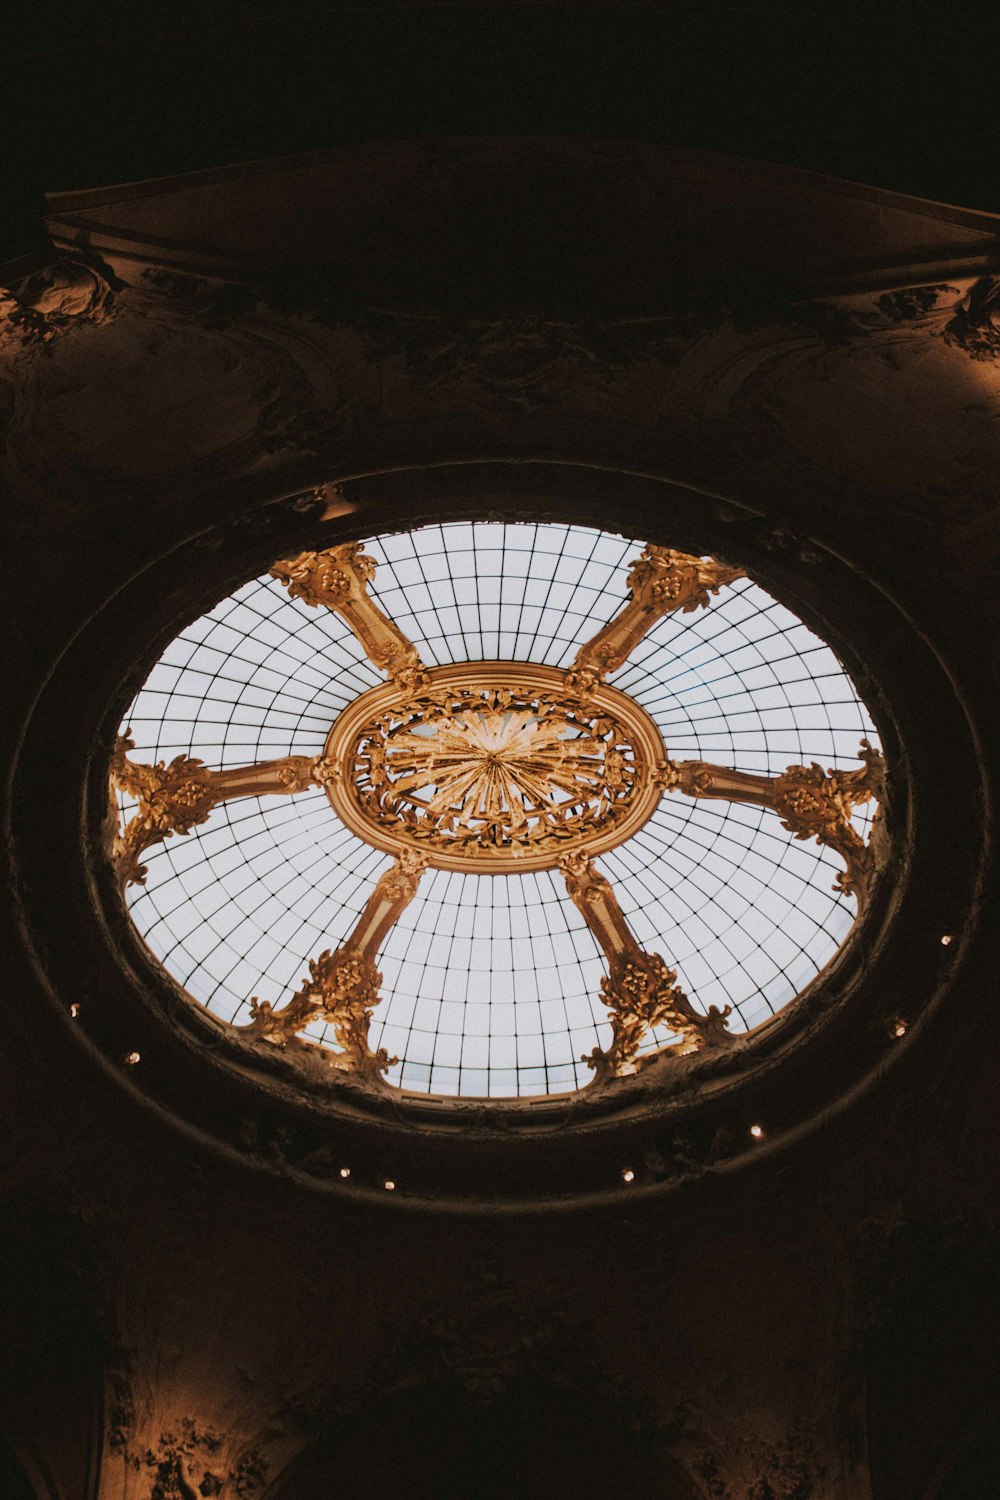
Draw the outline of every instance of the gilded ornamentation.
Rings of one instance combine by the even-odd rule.
[[[585,845],[599,853],[626,839],[650,817],[661,797],[650,771],[664,756],[662,737],[647,713],[615,689],[600,684],[585,703],[566,692],[564,672],[534,664],[487,661],[432,669],[424,689],[412,698],[387,684],[362,695],[336,721],[326,742],[325,759],[344,768],[342,777],[325,788],[333,809],[360,837],[392,853],[419,847],[435,867],[494,874],[552,868],[569,849]]]
[[[381,974],[376,969],[375,958],[387,934],[415,894],[427,862],[417,851],[407,851],[378,879],[351,937],[336,950],[326,950],[309,963],[309,973],[287,1005],[279,1010],[255,997],[250,1001],[251,1020],[244,1033],[282,1047],[315,1020],[331,1023],[340,1052],[333,1055],[334,1066],[366,1075],[375,1082],[397,1061],[383,1049],[372,1053],[368,1039],[372,1012],[380,999]]]
[[[670,761],[655,723],[636,703],[604,682],[664,614],[698,610],[742,573],[714,561],[649,544],[630,566],[628,602],[578,653],[569,671],[519,662],[481,662],[426,669],[413,645],[368,595],[377,565],[356,542],[279,561],[270,570],[295,599],[339,613],[389,681],[363,694],[337,718],[320,757],[291,756],[257,765],[213,771],[188,756],[151,766],[129,761],[130,739],[119,740],[112,764],[112,783],[139,805],[114,842],[113,857],[122,881],[143,881],[142,850],[205,821],[216,803],[235,797],[298,793],[319,785],[343,823],[370,844],[394,855],[394,862],[377,881],[353,932],[343,944],[309,961],[309,974],[282,1010],[254,997],[247,1034],[283,1048],[313,1021],[329,1022],[338,1046],[332,1064],[379,1080],[395,1060],[368,1045],[371,1015],[381,996],[376,959],[388,932],[415,895],[425,867],[499,874],[560,867],[569,893],[604,952],[608,971],[600,985],[612,1027],[612,1044],[585,1058],[601,1081],[635,1072],[650,1060],[639,1052],[651,1030],[663,1026],[678,1035],[680,1053],[731,1045],[724,1009],[695,1010],[663,956],[641,949],[606,878],[592,858],[629,838],[652,815],[664,792],[758,804],[775,812],[796,839],[814,839],[839,853],[846,865],[835,887],[866,903],[883,855],[878,814],[867,846],[851,819],[857,805],[884,798],[884,765],[878,752],[862,740],[861,765],[850,772],[795,765],[772,777],[697,761]]]
[[[966,294],[955,306],[953,316],[944,329],[943,336],[945,342],[961,347],[974,359],[981,361],[994,361],[1000,358],[1000,278],[984,277],[976,281]]]
[[[672,612],[690,612],[706,606],[722,587],[743,576],[741,570],[666,548],[648,545],[632,564],[627,580],[631,598],[613,619],[579,650],[566,679],[568,690],[580,696],[586,697],[598,682],[622,666],[643,637],[658,619]]]
[[[352,585],[362,589],[375,576],[376,566],[374,559],[363,553],[361,543],[350,543],[324,551],[307,551],[293,558],[276,562],[270,570],[271,574],[287,587],[290,595],[313,607],[323,606],[337,612],[352,592]]]
[[[290,595],[313,607],[323,606],[339,614],[354,632],[370,660],[397,684],[404,693],[414,694],[426,680],[426,671],[413,644],[378,607],[367,592],[367,585],[375,577],[376,561],[364,552],[360,543],[348,543],[318,552],[312,551],[274,563],[270,573],[287,587]]]
[[[122,883],[145,883],[146,871],[139,858],[146,849],[177,833],[186,834],[195,826],[206,821],[216,801],[211,773],[199,759],[177,756],[168,764],[162,761],[152,765],[137,764],[128,759],[127,751],[135,746],[127,734],[117,741],[112,761],[112,778],[117,788],[138,801],[137,810],[113,840],[112,861]]]
[[[448,696],[444,703],[410,704],[372,726],[358,744],[358,793],[378,817],[389,817],[430,852],[438,848],[476,851],[488,862],[491,851],[559,844],[582,828],[595,829],[603,820],[617,818],[631,798],[637,771],[634,751],[623,730],[608,717],[587,715],[550,694],[531,695],[486,687]]]
[[[885,794],[885,769],[883,757],[864,739],[859,750],[860,766],[851,770],[825,770],[819,765],[789,767],[776,778],[696,761],[668,763],[657,769],[656,780],[668,790],[684,792],[688,795],[752,803],[770,808],[780,816],[784,827],[800,840],[812,838],[841,855],[846,869],[838,874],[834,889],[856,897],[860,912],[869,898],[877,870],[877,840],[866,843],[852,821],[854,809],[874,799],[881,804]]]
[[[252,999],[250,1003],[252,1020],[246,1032],[281,1046],[312,1022],[318,1020],[331,1022],[345,1065],[363,1071],[384,1073],[393,1062],[383,1050],[374,1055],[367,1044],[371,1015],[380,998],[381,975],[368,957],[344,947],[334,950],[326,950],[316,959],[309,960],[309,974],[287,1006],[276,1011],[269,1002]]]
[[[884,777],[884,764],[881,757],[864,740],[861,751],[865,758],[862,767],[851,771],[830,770],[826,772],[815,762],[809,767],[789,767],[775,780],[775,805],[784,827],[800,840],[811,838],[838,853],[845,861],[845,870],[838,874],[835,888],[856,898],[860,908],[867,901],[875,874],[873,849],[864,841],[851,820],[854,808],[867,802],[881,787]]]
[[[212,771],[197,759],[178,755],[169,765],[161,761],[153,765],[133,762],[127,754],[135,745],[128,735],[118,738],[111,762],[112,785],[138,803],[136,811],[113,840],[112,861],[123,884],[145,883],[146,871],[139,858],[145,850],[177,833],[183,835],[207,820],[214,807],[224,801],[249,795],[296,794],[318,783],[316,759],[296,755],[251,766]]]
[[[731,1009],[711,1007],[706,1015],[696,1011],[677,982],[677,974],[660,955],[641,950],[624,916],[608,879],[596,869],[586,851],[575,851],[560,862],[570,897],[581,912],[606,955],[610,972],[601,980],[601,997],[611,1013],[612,1043],[606,1051],[597,1048],[583,1059],[595,1070],[599,1081],[636,1072],[639,1048],[650,1030],[662,1025],[681,1036],[685,1052],[724,1045],[731,1040],[724,1021]]]

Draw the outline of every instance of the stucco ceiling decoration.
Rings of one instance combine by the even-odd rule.
[[[622,668],[661,618],[704,610],[743,574],[740,569],[650,544],[628,565],[626,601],[575,653],[563,671],[531,660],[472,660],[428,669],[416,646],[370,594],[378,564],[357,542],[275,562],[270,574],[309,608],[329,609],[347,624],[372,665],[390,680],[359,695],[332,723],[321,754],[214,771],[187,757],[154,767],[131,760],[129,739],[121,739],[112,765],[113,785],[137,804],[115,838],[111,854],[123,884],[143,883],[142,851],[207,820],[216,804],[245,796],[292,795],[321,785],[341,823],[364,842],[394,856],[394,864],[380,875],[346,941],[309,962],[309,976],[284,1008],[253,996],[248,1034],[281,1047],[318,1021],[332,1027],[333,1065],[376,1080],[399,1061],[384,1048],[371,1049],[368,1035],[383,981],[375,965],[387,937],[416,895],[426,869],[490,876],[557,870],[606,960],[599,994],[609,1013],[611,1042],[582,1057],[600,1082],[632,1074],[652,1060],[648,1048],[657,1029],[671,1033],[676,1054],[730,1045],[729,1006],[695,1008],[662,955],[643,948],[594,857],[624,843],[645,826],[666,793],[744,803],[773,810],[797,839],[816,838],[845,862],[835,884],[864,910],[882,857],[879,820],[867,842],[853,822],[855,808],[883,796],[882,757],[863,739],[861,765],[846,772],[794,765],[774,777],[703,762],[671,760],[656,722],[636,701],[604,681]]]
[[[129,500],[136,480],[148,497],[238,471],[259,487],[267,476],[340,475],[422,460],[440,451],[429,426],[449,406],[460,410],[467,448],[538,451],[524,422],[574,408],[573,457],[619,457],[718,494],[738,492],[767,511],[780,495],[793,512],[805,488],[844,504],[843,481],[868,494],[859,515],[903,486],[939,497],[961,483],[986,496],[996,469],[1000,283],[997,218],[781,167],[634,144],[523,140],[408,143],[199,173],[168,180],[49,197],[53,260],[12,265],[1,275],[0,356],[10,369],[8,482],[27,497],[58,491],[67,505]],[[560,231],[589,250],[565,278],[557,267],[538,307],[535,227],[559,203]],[[504,203],[506,235],[477,233],[497,202]],[[838,432],[850,420],[856,439],[841,452]]]

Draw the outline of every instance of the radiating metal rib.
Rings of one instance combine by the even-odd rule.
[[[708,605],[713,594],[743,575],[741,570],[706,559],[649,544],[633,562],[627,580],[631,597],[618,613],[589,641],[580,648],[566,678],[568,689],[583,697],[610,673],[619,669],[657,620],[673,612],[689,612]]]
[[[851,821],[854,808],[874,799],[881,803],[884,798],[885,768],[881,754],[864,739],[859,750],[861,765],[853,770],[824,770],[819,764],[791,766],[777,776],[745,772],[701,761],[666,762],[657,774],[665,789],[699,798],[721,799],[762,806],[779,814],[783,826],[801,840],[811,838],[840,854],[846,869],[838,874],[835,889],[857,898],[859,915],[869,900],[881,860],[881,821],[878,815],[867,845]]]
[[[312,606],[325,606],[341,616],[353,631],[371,662],[391,678],[404,693],[414,694],[426,681],[426,672],[415,646],[375,603],[368,593],[367,586],[376,573],[375,559],[363,553],[361,543],[348,543],[319,552],[311,551],[275,563],[269,572],[289,589],[289,594]]]
[[[287,1006],[276,1011],[268,1001],[250,1000],[252,1020],[243,1032],[281,1047],[314,1020],[331,1023],[340,1052],[332,1056],[335,1066],[377,1078],[396,1062],[383,1048],[373,1054],[368,1041],[372,1009],[379,1003],[382,977],[374,965],[385,938],[409,902],[414,898],[427,861],[420,853],[407,851],[379,878],[350,937],[337,950],[327,950],[309,964],[309,974]]]
[[[609,1008],[613,1039],[607,1051],[597,1048],[583,1059],[597,1072],[598,1081],[636,1071],[637,1053],[645,1035],[655,1026],[665,1026],[682,1036],[687,1051],[721,1046],[732,1040],[724,1022],[731,1008],[711,1007],[706,1015],[696,1011],[676,981],[677,975],[659,954],[644,952],[628,925],[608,879],[595,869],[587,853],[578,850],[560,863],[569,894],[605,953],[609,972],[601,981],[601,998]]]
[[[111,763],[111,785],[138,801],[136,812],[112,840],[111,859],[122,884],[144,883],[146,871],[139,858],[149,848],[175,834],[185,834],[206,821],[218,804],[241,797],[294,794],[325,783],[337,771],[320,757],[290,756],[242,767],[213,770],[194,757],[177,756],[169,763],[144,764],[132,761],[127,754],[135,745],[127,734],[118,739]]]

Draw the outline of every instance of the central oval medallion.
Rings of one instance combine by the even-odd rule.
[[[597,855],[630,837],[652,813],[663,792],[655,770],[666,757],[662,739],[650,716],[624,694],[602,683],[580,697],[568,692],[565,672],[532,663],[479,662],[433,669],[412,692],[389,683],[364,693],[335,723],[325,744],[326,792],[336,812],[361,838],[390,853],[417,848],[434,867],[499,874],[552,867],[577,847]]]

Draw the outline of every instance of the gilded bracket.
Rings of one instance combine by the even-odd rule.
[[[339,949],[324,951],[317,959],[309,960],[309,974],[288,1004],[279,1010],[255,997],[250,1002],[252,1020],[242,1033],[283,1047],[311,1022],[324,1021],[331,1023],[340,1052],[332,1055],[333,1066],[377,1079],[397,1061],[383,1049],[372,1053],[368,1039],[372,1012],[380,1000],[381,975],[375,967],[375,959],[386,936],[415,894],[428,861],[417,851],[404,851],[378,880],[351,935]]]
[[[320,758],[291,756],[249,766],[212,771],[196,758],[177,756],[168,764],[162,761],[152,765],[134,762],[127,755],[135,744],[127,734],[118,738],[111,762],[111,785],[138,801],[137,811],[113,838],[111,859],[122,884],[145,883],[146,871],[139,858],[147,849],[175,834],[186,834],[207,820],[216,805],[240,797],[298,793],[314,785],[324,785],[335,772]]]
[[[377,565],[374,559],[363,552],[360,543],[348,543],[319,552],[311,551],[275,563],[269,573],[288,588],[289,594],[312,606],[324,606],[341,616],[353,631],[372,663],[391,678],[404,693],[414,694],[426,683],[426,672],[415,646],[379,608],[367,592],[367,585],[374,577]]]
[[[583,1058],[602,1080],[636,1072],[638,1051],[646,1032],[657,1026],[665,1026],[683,1037],[683,1050],[692,1051],[725,1045],[732,1040],[724,1022],[732,1007],[710,1007],[706,1015],[695,1010],[683,990],[676,983],[677,975],[660,955],[642,950],[629,927],[607,878],[595,869],[589,855],[582,850],[568,855],[560,864],[569,893],[606,955],[609,972],[601,981],[601,995],[610,1012],[613,1040],[607,1052],[599,1048]]]
[[[879,866],[880,807],[885,795],[885,767],[882,755],[863,738],[859,754],[862,764],[853,770],[825,770],[818,764],[791,766],[776,777],[739,771],[699,761],[666,762],[656,777],[668,791],[680,791],[694,797],[722,799],[764,806],[778,814],[785,828],[800,840],[812,838],[841,855],[846,869],[838,874],[834,889],[857,898],[859,915],[869,900]],[[853,809],[874,798],[880,805],[871,839],[867,845],[852,822]]]
[[[627,582],[632,596],[619,612],[589,641],[582,646],[565,678],[568,691],[584,697],[610,673],[621,667],[644,636],[661,617],[674,612],[690,612],[708,605],[711,596],[743,575],[742,571],[719,563],[650,544],[632,563]]]

